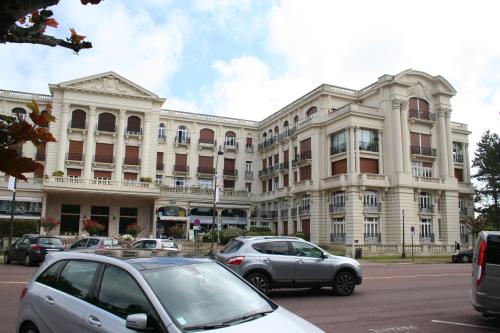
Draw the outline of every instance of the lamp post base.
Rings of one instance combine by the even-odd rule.
[[[404,259],[406,258],[406,253],[403,252],[401,255],[401,258]]]

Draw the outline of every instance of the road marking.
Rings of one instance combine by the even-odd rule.
[[[411,325],[409,326],[404,326],[387,328],[379,329],[370,329],[368,330],[372,333],[408,333],[412,331],[419,330],[418,327],[416,327]]]
[[[391,276],[371,277],[364,277],[363,280],[372,279],[388,279],[405,278],[409,278],[428,277],[437,277],[456,276],[470,276],[470,273],[451,273],[449,274],[437,274],[417,275],[411,275]]]
[[[26,281],[22,282],[20,281],[0,281],[0,284],[25,284],[29,282]]]
[[[489,330],[493,330],[497,331],[498,329],[498,328],[483,326],[469,324],[463,323],[452,322],[436,320],[432,320],[432,322],[436,323],[447,324],[452,325],[469,327],[480,328]]]

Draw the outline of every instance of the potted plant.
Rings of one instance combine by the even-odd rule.
[[[52,176],[57,177],[62,177],[64,176],[64,172],[60,170],[57,170],[53,172],[52,175]]]
[[[142,228],[136,223],[130,223],[132,224],[128,224],[125,231],[126,233],[126,234],[130,235],[135,238],[142,230]]]
[[[124,248],[129,248],[131,245],[134,239],[134,237],[130,234],[124,234],[123,236],[122,234],[120,245]]]
[[[82,230],[88,233],[89,235],[94,236],[105,230],[105,226],[101,224],[100,224],[96,221],[89,218],[90,219],[83,220],[82,225],[83,223]]]
[[[59,221],[53,217],[46,217],[41,219],[40,225],[44,230],[47,235],[54,229],[59,225],[60,225],[60,221]]]

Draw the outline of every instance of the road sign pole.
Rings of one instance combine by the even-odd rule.
[[[414,247],[413,243],[414,245],[413,240],[414,236],[412,232],[411,239],[411,251],[412,263],[414,260]]]

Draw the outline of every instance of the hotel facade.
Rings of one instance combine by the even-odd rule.
[[[292,235],[299,232],[315,243],[345,247],[348,253],[353,243],[367,253],[401,253],[404,236],[407,246],[412,238],[420,253],[449,253],[456,241],[466,245],[470,238],[460,217],[473,214],[473,206],[467,125],[451,121],[452,110],[451,99],[457,92],[444,78],[413,70],[408,70],[395,75],[383,75],[374,83],[360,90],[356,90],[323,84],[265,119],[253,121],[163,109],[164,99],[113,72],[109,72],[49,86],[50,96],[0,89],[0,113],[27,115],[26,103],[34,99],[41,105],[51,101],[56,122],[50,124],[50,130],[58,141],[37,148],[28,143],[23,146],[23,154],[42,163],[44,167],[29,175],[29,182],[18,181],[15,219],[37,219],[50,216],[62,220],[55,234],[82,234],[82,220],[90,218],[106,226],[105,235],[112,236],[123,234],[130,223],[137,223],[143,228],[140,237],[178,235],[191,239],[193,226],[199,223],[204,231],[212,226],[214,207],[214,179],[218,178],[219,194],[215,209],[216,223],[220,228],[235,226],[243,228],[266,227],[278,235]],[[9,218],[11,195],[5,179],[0,189],[0,218]]]

